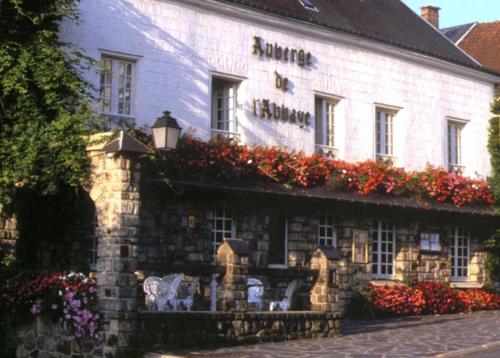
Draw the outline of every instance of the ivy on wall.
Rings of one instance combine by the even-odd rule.
[[[492,190],[497,202],[497,211],[500,211],[500,190],[500,95],[495,98],[492,107],[492,118],[490,119],[488,148],[490,153],[492,169],[492,175],[490,179],[490,183]],[[500,282],[500,226],[486,243],[491,253],[490,259],[488,263],[488,267],[493,279]]]
[[[81,73],[91,65],[91,61],[70,45],[62,42],[58,37],[61,21],[65,19],[76,19],[76,7],[79,0],[1,0],[0,6],[0,204],[10,204],[20,190],[31,190],[43,195],[54,191],[61,185],[77,187],[87,175],[88,165],[85,150],[86,143],[83,136],[88,132],[85,123],[92,115],[87,103],[87,85],[82,79]]]

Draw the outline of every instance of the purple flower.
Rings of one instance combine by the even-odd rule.
[[[78,299],[74,300],[71,301],[71,306],[74,308],[79,308],[81,305],[81,301]]]
[[[34,315],[38,314],[39,312],[40,314],[41,308],[39,304],[39,303],[36,303],[32,305],[31,309],[31,313]]]

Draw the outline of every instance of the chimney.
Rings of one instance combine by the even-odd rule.
[[[421,17],[436,28],[437,29],[439,29],[439,12],[440,8],[436,6],[430,5],[422,5],[424,6],[420,7],[421,11]]]

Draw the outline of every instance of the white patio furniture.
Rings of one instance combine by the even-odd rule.
[[[167,311],[171,310],[176,311],[178,307],[177,297],[180,286],[184,278],[184,274],[171,274],[173,275],[168,275],[161,278],[156,276],[151,276],[146,278],[143,285],[143,289],[145,293],[145,299],[146,307],[151,310],[163,311]]]
[[[262,298],[264,292],[264,288],[262,282],[255,278],[248,278],[247,281],[248,291],[248,296],[247,300],[249,305],[249,307],[254,306],[258,311],[262,310],[263,303]]]
[[[270,311],[274,311],[278,308],[283,311],[287,311],[290,309],[293,295],[297,287],[297,280],[292,280],[288,285],[286,290],[284,299],[280,301],[274,301],[270,303]]]
[[[176,299],[173,300],[176,301],[174,304],[175,307],[179,307],[182,305],[186,310],[187,311],[191,311],[194,301],[194,297],[199,284],[199,278],[194,278],[190,284],[186,291],[186,294],[184,298]]]
[[[174,312],[178,310],[178,302],[177,298],[179,289],[182,282],[184,278],[184,274],[175,274],[169,275],[162,277],[162,281],[160,283],[160,291],[161,295],[157,300],[157,307],[158,311],[168,311],[172,310]]]
[[[143,289],[145,293],[145,304],[148,309],[152,310],[156,308],[156,302],[158,298],[161,294],[160,293],[160,285],[162,278],[154,276],[150,276],[145,279],[143,285]]]

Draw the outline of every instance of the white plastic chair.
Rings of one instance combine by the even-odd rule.
[[[159,277],[154,276],[150,276],[145,279],[143,285],[143,289],[145,293],[145,304],[148,309],[152,310],[156,308],[156,303],[159,296],[161,295],[160,290],[160,286],[162,279]]]
[[[174,301],[178,301],[173,305],[177,307],[181,305],[185,307],[187,311],[191,311],[194,301],[194,297],[199,284],[199,278],[194,278],[191,283],[187,289],[186,297],[181,299],[174,299]]]
[[[177,311],[178,307],[178,302],[177,297],[180,286],[184,278],[184,274],[175,274],[171,275],[165,276],[161,279],[159,288],[160,292],[160,296],[156,300],[157,311],[170,311],[170,306],[172,306],[172,311]]]
[[[262,282],[259,280],[255,278],[248,278],[247,281],[248,291],[247,289],[248,297],[247,299],[249,306],[255,306],[258,311],[262,310],[263,303],[262,298],[264,292],[264,288]]]
[[[270,311],[274,311],[278,308],[283,311],[287,311],[290,309],[293,295],[297,287],[297,280],[292,280],[288,285],[286,290],[284,299],[280,301],[274,301],[270,303]]]

